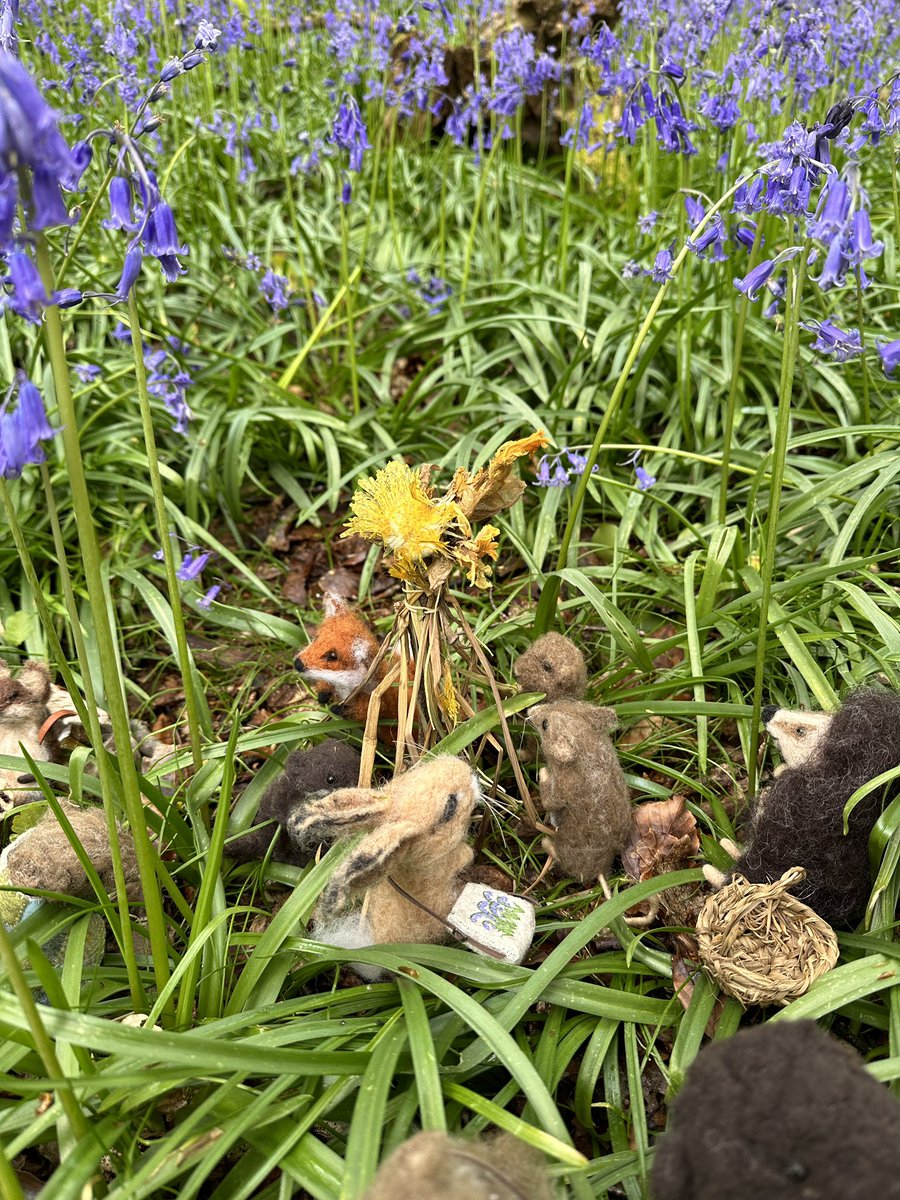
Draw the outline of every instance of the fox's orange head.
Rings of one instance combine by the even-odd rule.
[[[358,614],[351,610],[342,598],[326,592],[324,608],[325,615],[310,645],[295,657],[295,667],[302,677],[316,686],[318,699],[324,703],[340,703],[362,683],[378,649],[378,643],[374,635]]]

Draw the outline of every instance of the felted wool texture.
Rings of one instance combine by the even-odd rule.
[[[848,799],[863,784],[900,763],[900,696],[886,690],[864,689],[851,694],[833,717],[825,738],[809,761],[781,771],[759,796],[752,810],[748,841],[733,870],[753,882],[773,882],[789,868],[798,865],[806,868],[807,877],[792,893],[833,926],[853,926],[863,917],[870,890],[868,839],[885,802],[900,790],[897,781],[866,796],[851,813],[847,836],[843,835],[843,809]]]
[[[422,1132],[403,1143],[385,1160],[363,1200],[553,1200],[553,1192],[541,1154],[508,1133],[489,1139],[472,1139],[452,1138],[441,1132]]]
[[[443,925],[390,886],[387,876],[440,917],[446,918],[461,889],[459,875],[470,863],[474,854],[465,840],[474,805],[481,796],[477,778],[465,762],[453,757],[440,756],[419,764],[382,788],[345,788],[309,802],[301,816],[288,822],[290,835],[301,843],[369,831],[341,863],[321,897],[314,919],[314,930],[332,928],[337,916],[365,896],[365,913],[371,929],[371,944],[443,941],[447,934]]]
[[[618,725],[614,710],[576,701],[559,701],[530,708],[528,719],[538,735],[545,766],[540,773],[540,806],[556,829],[553,835],[544,839],[544,849],[557,860],[562,871],[582,882],[592,883],[609,872],[616,855],[623,849],[631,830],[632,812],[628,787],[610,733]]]
[[[94,899],[94,890],[74,849],[52,811],[48,809],[37,824],[20,836],[10,848],[6,863],[10,879],[14,887],[55,892],[84,899]],[[105,814],[102,809],[80,807],[64,800],[60,805],[108,893],[115,895],[115,880]],[[141,896],[140,878],[133,839],[128,832],[119,828],[119,847],[128,898],[134,900]]]
[[[51,687],[49,672],[46,665],[36,660],[27,661],[14,676],[5,660],[0,659],[0,754],[20,756],[23,744],[36,762],[51,760],[48,747],[38,740],[39,731],[49,712],[47,705]],[[20,768],[0,768],[0,790],[11,792],[11,798],[21,803],[26,801],[25,790],[18,777],[29,772],[24,762]]]
[[[299,846],[287,833],[286,822],[292,814],[302,814],[304,806],[310,798],[323,796],[336,789],[350,786],[359,778],[360,756],[352,746],[336,739],[328,739],[308,749],[293,751],[286,759],[283,772],[271,783],[262,796],[254,823],[261,826],[227,843],[226,853],[239,862],[262,860],[272,846],[272,860],[300,867],[311,861],[312,850]]]
[[[900,1106],[885,1088],[867,1073],[857,1055],[809,1021],[775,1021],[736,1033],[734,1037],[707,1045],[689,1069],[685,1084],[670,1108],[668,1129],[658,1143],[650,1182],[653,1200],[896,1200],[900,1197]]]
[[[513,674],[522,692],[544,692],[548,702],[563,699],[583,700],[587,686],[587,670],[583,654],[571,639],[555,632],[541,635],[516,661],[513,667]]]

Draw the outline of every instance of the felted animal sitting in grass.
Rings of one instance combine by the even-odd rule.
[[[314,934],[319,940],[340,947],[354,948],[385,943],[440,942],[446,937],[445,920],[462,888],[458,876],[470,863],[474,854],[465,841],[474,805],[481,798],[477,777],[465,762],[453,757],[440,756],[421,763],[381,788],[344,788],[308,802],[301,811],[287,820],[289,835],[302,846],[366,830],[366,836],[348,853],[322,894],[314,916]],[[392,886],[391,880],[437,916],[437,920]]]
[[[559,700],[583,700],[587,687],[587,669],[583,654],[571,639],[554,631],[541,636],[517,659],[513,667],[513,674],[522,692],[544,692],[548,702]]]
[[[555,829],[554,835],[543,838],[543,847],[565,873],[584,883],[594,883],[609,872],[616,855],[623,849],[631,830],[632,812],[628,787],[610,733],[619,725],[614,710],[575,700],[539,704],[529,710],[528,721],[537,732],[545,765],[539,772],[540,806]]]
[[[24,664],[14,676],[5,660],[0,659],[0,755],[22,756],[22,745],[36,762],[47,762],[51,760],[51,752],[43,737],[45,723],[49,715],[48,701],[51,693],[51,682],[48,669],[43,663],[32,660]],[[27,774],[27,766],[19,769],[0,766],[0,792],[6,793],[12,802],[26,798],[31,789],[20,777]]]
[[[689,1068],[684,1085],[671,1105],[667,1131],[658,1142],[650,1181],[653,1200],[875,1200],[900,1199],[900,1104],[865,1069],[861,1060],[850,1048],[827,1035],[813,1021],[771,1021],[708,1045]]]
[[[383,1163],[375,1180],[364,1195],[363,1200],[553,1200],[553,1191],[541,1154],[510,1134],[502,1134],[493,1138],[455,1138],[441,1132],[421,1132],[402,1143]]]
[[[843,831],[843,809],[854,792],[877,776],[900,764],[900,696],[885,689],[861,689],[851,694],[834,714],[797,712],[768,708],[764,711],[766,727],[778,743],[785,760],[784,767],[758,797],[751,811],[746,843],[732,870],[752,882],[775,882],[790,867],[803,866],[807,879],[794,889],[794,894],[834,927],[854,926],[863,916],[870,890],[868,840],[885,802],[900,790],[898,779],[865,795],[849,815],[847,835]],[[713,870],[706,872],[713,883],[723,883],[727,877]]]
[[[326,592],[324,596],[324,618],[317,628],[312,642],[296,655],[294,665],[302,677],[313,685],[319,702],[329,707],[339,715],[365,724],[371,695],[385,677],[394,659],[385,655],[369,676],[370,670],[381,648],[377,637],[357,612],[352,609],[342,597]],[[396,722],[398,714],[398,688],[389,686],[381,697],[379,716],[379,736],[391,745],[396,741]]]
[[[310,849],[302,848],[289,836],[287,825],[290,819],[301,816],[309,800],[320,799],[332,791],[354,785],[359,775],[360,757],[354,746],[336,739],[328,739],[307,749],[294,750],[286,759],[282,773],[268,786],[261,799],[254,823],[257,827],[227,843],[227,853],[239,863],[264,859],[271,846],[271,860],[300,867],[306,865],[311,859]]]

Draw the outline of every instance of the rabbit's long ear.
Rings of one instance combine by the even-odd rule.
[[[307,803],[300,804],[287,820],[286,827],[290,837],[297,842],[308,841],[313,838],[333,838],[345,833],[353,833],[366,826],[376,824],[390,803],[385,792],[367,788],[342,788],[322,796],[312,796]]]
[[[340,907],[346,903],[351,890],[358,891],[366,888],[389,871],[392,857],[408,841],[422,834],[421,826],[412,820],[391,821],[374,830],[364,838],[338,868],[322,897],[324,907]]]
[[[28,660],[22,667],[18,676],[18,681],[29,690],[35,702],[46,703],[50,695],[51,685],[49,670],[46,665],[38,660]]]

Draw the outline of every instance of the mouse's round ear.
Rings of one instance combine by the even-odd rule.
[[[591,715],[595,725],[605,732],[611,732],[619,727],[619,723],[617,715],[614,709],[610,707],[595,707]]]

